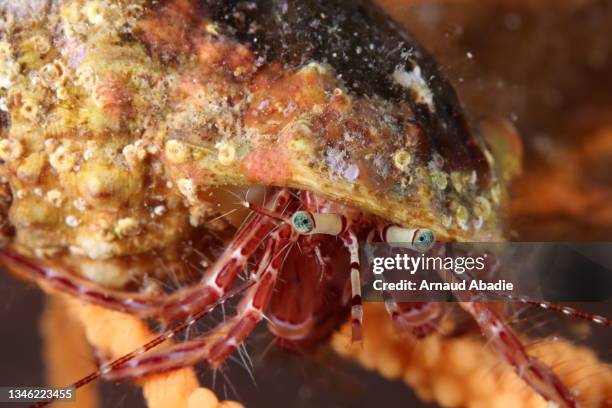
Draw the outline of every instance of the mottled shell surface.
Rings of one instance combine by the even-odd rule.
[[[136,272],[151,253],[177,260],[181,242],[220,213],[209,195],[213,187],[263,185],[303,188],[399,224],[431,228],[440,240],[480,241],[500,239],[499,209],[505,191],[493,158],[479,136],[470,127],[452,89],[429,56],[407,34],[367,1],[282,1],[98,1],[66,0],[11,2],[3,4],[0,37],[0,169],[4,182],[4,240],[36,255],[62,259],[93,279],[111,285],[122,285],[131,267]]]

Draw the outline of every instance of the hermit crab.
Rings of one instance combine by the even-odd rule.
[[[119,360],[102,364],[99,371],[75,383],[78,387],[100,376],[113,380],[129,379],[204,362],[219,367],[263,318],[282,346],[304,347],[321,343],[349,316],[354,340],[361,340],[362,313],[359,265],[359,243],[374,241],[404,241],[421,250],[434,241],[496,241],[502,239],[501,210],[514,167],[512,139],[486,140],[471,124],[433,59],[409,35],[369,1],[192,1],[52,0],[3,3],[0,48],[0,152],[2,180],[2,264],[8,269],[91,303],[171,325],[154,340]],[[538,394],[559,406],[577,407],[576,399],[550,369],[526,353],[518,338],[489,304],[468,299],[461,303],[500,355]],[[390,314],[399,328],[425,337],[441,316],[439,303],[389,303]],[[151,349],[180,332],[232,296],[242,297],[234,315],[209,332],[160,351]],[[162,287],[169,282],[191,282],[171,292]],[[590,319],[609,326],[609,320],[595,315]]]

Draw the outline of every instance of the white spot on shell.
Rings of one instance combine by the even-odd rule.
[[[82,198],[78,198],[73,201],[73,205],[77,210],[81,211],[85,211],[87,206],[87,205],[86,201]]]
[[[0,141],[0,159],[1,159],[7,162],[13,161],[18,159],[23,155],[24,149],[20,141],[15,139],[4,139]]]
[[[64,199],[61,192],[58,190],[53,189],[55,190],[49,190],[45,196],[45,200],[50,204],[56,208],[60,208]]]
[[[147,154],[147,150],[145,149],[144,142],[138,140],[136,143],[125,146],[122,150],[122,153],[126,161],[131,167],[135,167],[146,158]]]
[[[74,216],[70,215],[65,218],[65,223],[70,227],[74,228],[80,225],[80,221]]]
[[[326,163],[329,169],[330,173],[351,182],[356,180],[359,176],[360,172],[358,166],[350,162],[347,153],[337,148],[330,148],[326,153]]]
[[[433,113],[435,109],[433,102],[433,93],[425,80],[422,76],[420,67],[417,64],[412,71],[408,72],[400,67],[396,68],[392,76],[394,81],[401,86],[414,92],[417,102],[426,104]]]
[[[179,164],[186,162],[190,158],[191,154],[191,149],[185,144],[177,140],[172,139],[166,142],[165,147],[165,152],[166,156],[171,162]]]
[[[140,231],[140,223],[135,219],[131,217],[127,217],[119,220],[117,222],[114,229],[116,234],[121,237],[133,236],[138,234]]]
[[[156,216],[161,216],[166,213],[167,209],[166,207],[162,205],[158,205],[153,208],[153,214]]]
[[[193,202],[197,201],[196,189],[195,185],[191,179],[184,178],[177,181],[177,186],[180,192],[186,197],[188,201]]]
[[[62,145],[57,148],[50,156],[49,161],[52,167],[59,172],[66,172],[71,170],[77,162],[78,158],[75,152],[71,151],[69,147]]]
[[[221,164],[226,166],[230,165],[235,162],[236,158],[236,149],[233,143],[224,141],[223,141],[216,144],[215,146],[218,150],[218,159]]]

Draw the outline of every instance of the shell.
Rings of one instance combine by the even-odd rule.
[[[491,153],[477,131],[471,128],[454,92],[429,55],[408,34],[368,1],[294,0],[259,2],[225,2],[174,0],[165,2],[64,0],[5,4],[2,10],[0,76],[1,173],[9,187],[5,196],[13,198],[5,218],[15,232],[4,239],[33,254],[66,258],[91,279],[111,285],[124,284],[97,264],[137,270],[152,251],[174,259],[180,246],[204,222],[219,215],[214,202],[207,198],[212,188],[224,186],[282,186],[310,190],[344,204],[401,224],[431,228],[440,240],[481,241],[501,238],[500,212],[506,184]]]

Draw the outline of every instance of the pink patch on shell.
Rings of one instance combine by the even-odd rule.
[[[257,183],[267,185],[279,185],[284,186],[291,177],[291,173],[289,167],[288,153],[287,148],[283,145],[277,145],[272,147],[261,147],[256,149],[247,155],[244,159],[244,164],[247,176]]]

